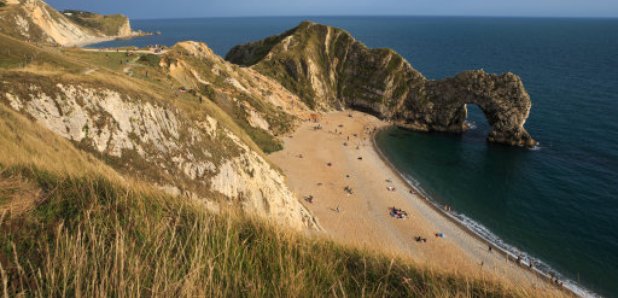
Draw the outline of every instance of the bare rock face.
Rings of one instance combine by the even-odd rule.
[[[482,71],[466,71],[452,78],[434,81],[427,79],[398,54],[388,49],[370,49],[343,30],[305,21],[297,27],[280,35],[233,48],[226,57],[228,61],[244,66],[248,66],[279,81],[286,88],[299,96],[309,107],[320,110],[339,109],[347,107],[365,111],[390,120],[403,127],[421,131],[435,131],[461,133],[466,130],[467,104],[475,104],[481,108],[492,127],[487,141],[509,145],[533,147],[537,143],[523,127],[531,109],[531,100],[519,77],[511,73],[500,75],[489,74]]]
[[[467,114],[466,104],[474,104],[480,107],[491,127],[488,137],[490,142],[519,146],[534,147],[536,142],[523,127],[531,108],[531,100],[519,77],[511,73],[500,75],[489,74],[483,71],[466,71],[452,78],[438,81],[427,81],[425,85],[426,99],[431,104],[417,105],[415,101],[410,101],[407,106],[408,114],[404,114],[402,125],[424,130],[451,132],[463,132],[468,128],[465,122]]]
[[[309,229],[320,230],[319,224],[286,186],[284,176],[217,118],[206,113],[189,113],[168,101],[101,82],[70,80],[23,72],[0,72],[0,102],[30,117],[51,131],[71,141],[80,148],[91,153],[122,173],[157,185],[171,195],[182,196],[203,201],[206,207],[215,211],[224,206],[230,206],[298,230]]]
[[[21,40],[51,45],[70,46],[76,46],[108,40],[133,36],[129,20],[126,16],[118,15],[112,15],[106,16],[88,12],[76,11],[66,11],[61,13],[41,0],[12,0],[7,2],[8,6],[0,12],[0,32]]]

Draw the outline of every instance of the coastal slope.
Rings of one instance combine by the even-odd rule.
[[[299,143],[285,142],[291,149],[305,141],[329,149],[342,140],[338,138],[304,138],[295,132],[312,133],[314,119],[321,111],[347,106],[349,100],[315,105],[310,98],[255,68],[242,67],[224,60],[203,43],[187,41],[168,48],[116,49],[85,49],[66,47],[93,41],[92,37],[111,38],[109,34],[126,31],[127,26],[113,25],[104,29],[105,17],[77,11],[56,12],[41,1],[9,0],[1,7],[0,58],[0,269],[0,279],[5,295],[60,296],[64,293],[80,293],[84,296],[150,296],[162,293],[180,293],[186,296],[229,297],[243,292],[248,296],[365,296],[506,297],[535,295],[538,289],[509,283],[495,276],[503,272],[487,272],[489,276],[417,263],[391,242],[387,229],[374,229],[369,236],[382,235],[393,251],[345,246],[355,241],[329,241],[324,235],[337,235],[328,216],[325,230],[311,211],[322,212],[330,205],[309,205],[299,200],[302,191],[294,192],[297,182],[309,188],[316,177],[305,173],[310,167],[294,167],[301,175],[286,175],[295,162],[289,157],[281,163],[273,153],[283,149],[283,137],[298,137]],[[381,205],[392,203],[379,196],[384,186],[371,179],[358,179],[355,183],[367,185]],[[54,25],[44,28],[27,20],[38,20],[32,11],[50,15]],[[385,166],[367,151],[365,173],[383,173],[372,166]],[[463,83],[450,82],[454,91],[470,88]],[[327,150],[320,154],[341,156],[342,151]],[[27,22],[11,31],[20,16]],[[333,175],[344,176],[338,163]],[[342,112],[335,121],[350,118]],[[440,229],[451,235],[462,231]],[[373,214],[385,215],[384,210],[375,209]],[[339,196],[332,187],[332,201]],[[539,296],[553,292],[540,289]],[[352,154],[350,162],[359,162]]]
[[[4,44],[0,52],[0,103],[28,116],[54,133],[72,142],[77,147],[92,154],[125,175],[153,184],[170,195],[200,201],[210,210],[218,210],[223,206],[232,206],[240,212],[246,212],[295,230],[319,230],[319,226],[286,185],[284,177],[266,158],[261,148],[252,140],[274,138],[271,134],[240,122],[253,119],[274,118],[279,110],[264,101],[261,109],[252,109],[243,101],[256,100],[249,95],[253,89],[238,84],[228,83],[223,76],[201,77],[203,82],[210,85],[212,94],[240,94],[242,88],[246,99],[219,103],[229,105],[230,114],[216,103],[196,92],[185,92],[190,86],[182,78],[178,68],[170,69],[168,64],[173,58],[176,65],[206,69],[206,60],[192,59],[181,44],[163,55],[147,53],[105,52],[91,52],[78,49],[52,48],[40,47],[0,34],[0,43]],[[225,69],[227,62],[222,63],[209,66]],[[276,124],[264,120],[273,132]],[[279,93],[274,92],[268,97],[275,101]],[[296,118],[288,116],[291,128]],[[210,52],[204,44],[200,48],[206,53]]]
[[[531,100],[523,85],[522,81],[517,75],[510,73],[499,75],[490,74],[480,70],[464,72],[454,77],[441,80],[429,80],[411,66],[402,56],[389,49],[370,49],[343,30],[310,22],[304,22],[295,28],[282,34],[259,41],[234,47],[225,57],[228,61],[244,66],[248,66],[276,80],[303,99],[309,107],[321,110],[339,109],[349,107],[368,112],[407,128],[422,131],[434,131],[460,133],[466,130],[467,103],[478,105],[484,113],[491,127],[488,137],[489,141],[508,145],[532,147],[537,143],[523,127],[531,109]]]
[[[76,46],[108,40],[118,38],[127,38],[137,34],[132,31],[129,19],[122,15],[112,15],[106,16],[93,13],[73,10],[60,13],[41,0],[11,0],[0,3],[5,3],[0,9],[0,32],[16,38],[47,45]]]
[[[120,173],[91,154],[78,148],[70,141],[55,134],[7,106],[0,104],[0,280],[3,297],[55,297],[70,293],[85,297],[147,297],[176,292],[188,297],[236,297],[240,292],[250,297],[320,297],[327,296],[470,297],[474,296],[503,297],[525,297],[527,292],[491,281],[450,273],[437,272],[388,256],[349,248],[335,243],[291,233],[286,226],[273,227],[251,217],[236,213],[214,214],[206,210],[200,202],[167,195],[152,185]]]

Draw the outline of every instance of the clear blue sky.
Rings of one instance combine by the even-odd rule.
[[[429,15],[452,16],[508,16],[589,17],[618,17],[618,0],[46,0],[57,9],[75,8],[102,13],[122,13],[134,19],[153,18],[227,17],[234,16],[294,16],[337,15]]]

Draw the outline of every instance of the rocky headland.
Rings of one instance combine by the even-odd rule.
[[[478,70],[464,72],[453,77],[441,80],[430,80],[426,78],[401,56],[390,49],[370,49],[343,30],[310,22],[304,22],[297,27],[280,35],[233,48],[225,57],[228,61],[254,69],[263,74],[273,78],[304,100],[309,107],[320,110],[329,110],[349,107],[368,112],[406,128],[422,131],[434,131],[460,133],[466,130],[467,104],[479,105],[491,126],[488,141],[517,146],[534,147],[537,143],[523,127],[531,110],[531,101],[520,77],[511,73],[497,75]]]
[[[129,38],[146,34],[132,31],[129,19],[122,15],[102,15],[94,13],[74,10],[59,12],[41,0],[8,0],[1,3],[5,3],[0,12],[0,33],[31,42],[48,45],[67,46],[78,46],[121,38]]]

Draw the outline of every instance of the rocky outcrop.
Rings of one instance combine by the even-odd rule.
[[[226,56],[227,60],[242,66],[248,66],[261,73],[277,80],[288,89],[296,94],[312,108],[324,110],[349,107],[373,113],[377,116],[391,120],[400,126],[422,131],[436,131],[460,133],[466,130],[466,104],[476,104],[482,109],[492,127],[488,137],[488,141],[518,146],[535,146],[536,142],[524,128],[531,106],[531,102],[520,78],[512,73],[494,75],[479,71],[464,72],[452,78],[435,81],[427,79],[398,54],[388,49],[370,49],[343,30],[309,22],[305,22],[297,27],[281,35],[270,37],[264,40],[235,47]]]
[[[452,78],[438,81],[428,81],[425,85],[427,100],[434,105],[426,105],[426,111],[419,113],[429,115],[433,118],[418,119],[418,113],[404,117],[409,125],[419,125],[421,129],[427,127],[432,130],[451,132],[464,132],[467,128],[465,121],[467,115],[466,104],[475,104],[482,110],[491,128],[487,139],[492,142],[518,146],[534,147],[537,143],[527,132],[523,126],[530,113],[531,101],[519,77],[511,73],[499,75],[488,74],[483,71],[466,71]]]
[[[69,11],[61,13],[40,0],[12,0],[0,13],[0,32],[22,40],[39,43],[66,46],[76,46],[119,38],[126,38],[134,35],[127,17],[120,15],[105,16],[87,12]]]
[[[208,201],[207,206],[218,206],[231,204],[237,208],[295,229],[319,228],[314,219],[285,185],[283,175],[271,166],[261,155],[250,147],[217,118],[204,112],[190,113],[163,100],[102,82],[83,81],[15,71],[11,72],[0,72],[0,101],[34,119],[40,124],[55,133],[73,142],[76,146],[94,154],[124,174],[159,185],[161,189],[169,193]]]

